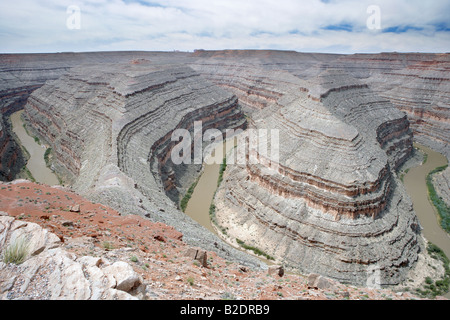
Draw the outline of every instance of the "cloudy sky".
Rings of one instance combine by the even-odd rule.
[[[191,51],[196,49],[274,49],[313,52],[327,52],[342,53],[395,51],[402,52],[450,52],[450,0],[268,0],[29,0],[0,0],[0,52],[37,52],[130,50]]]

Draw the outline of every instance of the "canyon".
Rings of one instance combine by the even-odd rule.
[[[52,166],[65,185],[92,201],[104,204],[125,215],[133,214],[152,221],[166,224],[183,233],[184,241],[251,268],[267,268],[266,264],[255,257],[237,249],[236,239],[262,250],[289,269],[305,273],[317,273],[343,283],[365,286],[372,271],[379,272],[382,287],[404,283],[426,254],[426,241],[409,197],[396,172],[414,153],[413,140],[427,146],[449,158],[450,54],[389,53],[342,55],[281,51],[211,51],[197,50],[193,53],[173,52],[114,52],[0,55],[0,165],[0,180],[10,181],[18,177],[27,160],[14,137],[9,118],[12,113],[23,109],[23,118],[29,132],[51,147]],[[228,165],[214,199],[217,234],[209,231],[181,211],[178,204],[201,172],[201,164],[174,164],[169,156],[178,142],[170,138],[177,129],[184,129],[193,134],[194,121],[202,121],[203,130],[216,129],[225,135],[227,129],[249,129],[275,129],[279,131],[279,147],[270,142],[268,148],[279,148],[279,158],[273,159],[267,154],[251,154],[257,161]],[[448,184],[450,172],[448,167],[434,181],[439,194],[449,204]]]

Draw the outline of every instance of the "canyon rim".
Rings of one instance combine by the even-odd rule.
[[[342,55],[268,50],[198,50],[194,52],[110,52],[0,55],[0,180],[12,181],[23,176],[27,157],[14,133],[9,119],[12,113],[23,109],[23,120],[28,132],[49,149],[48,162],[65,186],[89,200],[110,207],[122,215],[136,215],[143,219],[168,225],[181,233],[186,243],[256,270],[267,270],[267,263],[240,247],[240,243],[263,252],[290,272],[317,274],[343,284],[365,287],[376,270],[380,288],[404,285],[428,259],[427,244],[411,200],[400,178],[400,170],[421,157],[412,142],[427,146],[449,158],[450,115],[450,54],[392,53]],[[176,130],[184,130],[195,140],[195,122],[202,122],[201,134],[211,130],[225,138],[227,130],[244,133],[253,130],[278,130],[277,143],[270,139],[265,140],[268,149],[258,149],[247,157],[257,160],[228,164],[213,200],[216,233],[211,232],[182,212],[179,204],[203,171],[201,162],[174,162],[172,155],[179,142],[171,138]],[[449,206],[450,168],[436,174],[432,182],[440,198]],[[201,139],[202,148],[215,139]],[[193,144],[191,158],[196,155]]]

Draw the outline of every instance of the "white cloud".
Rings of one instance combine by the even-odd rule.
[[[289,0],[259,0],[255,1],[227,0],[142,0],[138,1],[126,0],[64,0],[60,1],[42,0],[38,2],[31,0],[16,0],[0,2],[0,52],[88,51],[99,50],[191,50],[195,48],[215,49],[234,48],[259,48],[330,52],[334,50],[345,53],[375,51],[450,51],[450,34],[449,30],[437,32],[433,26],[439,24],[449,29],[446,15],[450,10],[450,5],[447,0],[437,1],[347,0],[322,2],[318,0],[307,1]],[[374,32],[366,28],[367,8],[370,4],[378,5],[381,10],[381,24],[384,29],[391,27],[408,27],[407,32],[397,33]],[[70,5],[78,5],[81,10],[81,30],[66,29],[66,8]],[[324,30],[328,25],[332,29],[346,28],[352,31]]]

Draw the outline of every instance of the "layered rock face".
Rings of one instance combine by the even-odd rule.
[[[8,125],[7,120],[10,114],[23,108],[26,103],[28,98],[33,91],[41,87],[47,81],[57,79],[73,67],[83,63],[99,63],[128,61],[131,59],[138,59],[144,56],[159,56],[158,53],[151,54],[138,52],[134,53],[123,52],[97,53],[81,53],[37,54],[0,54],[0,113],[3,119],[0,119],[0,180],[10,181],[18,174],[25,163],[19,147],[12,137],[11,131]]]
[[[364,84],[340,72],[325,72],[300,86],[291,85],[289,93],[278,98],[274,105],[252,114],[252,124],[258,129],[279,129],[279,164],[273,168],[269,154],[257,154],[258,163],[253,164],[249,161],[244,165],[230,166],[216,197],[216,216],[221,227],[227,230],[227,235],[260,249],[288,265],[309,272],[315,271],[343,282],[365,284],[372,271],[376,269],[380,276],[380,285],[396,284],[403,280],[407,271],[414,265],[419,251],[418,236],[418,221],[412,209],[411,203],[402,186],[393,175],[393,170],[408,157],[412,149],[412,136],[405,114],[394,108],[388,101],[377,96]]]
[[[7,181],[12,180],[15,176],[20,171],[24,164],[24,160],[19,148],[14,139],[11,137],[10,132],[7,128],[7,123],[5,123],[1,114],[0,115],[0,180]]]
[[[287,264],[305,271],[318,272],[344,282],[364,284],[372,271],[380,272],[382,284],[397,284],[415,261],[418,250],[417,222],[409,198],[392,173],[411,153],[413,134],[415,139],[449,156],[448,141],[449,134],[448,67],[450,55],[422,54],[335,55],[269,51],[200,51],[193,53],[134,53],[130,52],[42,55],[0,55],[0,106],[3,114],[25,107],[25,115],[35,134],[50,144],[54,153],[56,171],[80,193],[93,200],[107,204],[120,212],[138,214],[173,226],[183,231],[186,241],[209,250],[220,251],[223,256],[256,265],[260,262],[232,249],[180,212],[175,204],[196,176],[199,165],[174,165],[169,156],[177,142],[170,138],[175,129],[188,129],[192,134],[194,121],[202,121],[204,131],[210,128],[224,129],[245,128],[246,122],[239,105],[246,114],[250,129],[279,129],[280,155],[276,171],[267,164],[272,161],[264,154],[257,154],[260,163],[228,167],[225,180],[217,194],[216,201],[218,218],[230,235],[262,249]],[[0,151],[11,150],[12,154],[19,154],[17,146],[9,147],[10,138],[0,138]],[[5,168],[13,157],[3,156]]]
[[[191,68],[180,65],[153,64],[145,60],[116,64],[86,65],[74,68],[68,73],[57,80],[48,82],[29,97],[24,114],[38,136],[49,143],[54,153],[56,170],[70,182],[75,190],[93,200],[107,204],[126,214],[139,214],[171,225],[183,231],[186,240],[216,250],[222,250],[226,256],[235,251],[237,257],[258,265],[255,258],[249,258],[222,243],[212,233],[201,237],[205,230],[177,209],[179,191],[186,187],[184,183],[195,179],[188,165],[174,165],[171,160],[171,151],[179,141],[172,141],[172,132],[177,129],[193,130],[194,122],[201,120],[203,131],[213,127],[220,130],[245,127],[245,119],[241,113],[236,97],[202,78]]]
[[[368,69],[373,69],[370,74],[365,80],[373,90],[383,97],[387,98],[400,110],[404,111],[408,116],[416,140],[450,157],[450,147],[448,141],[450,134],[450,123],[449,119],[450,105],[450,54],[381,54],[368,57],[363,55],[348,56],[339,60],[345,61],[345,65],[368,65],[375,64]]]
[[[325,70],[341,70],[362,81],[372,90],[382,97],[389,99],[394,106],[407,114],[416,139],[422,143],[450,157],[448,139],[450,135],[449,120],[449,84],[450,54],[398,53],[362,54],[346,55],[267,51],[198,51],[193,55],[198,58],[193,62],[193,67],[218,84],[249,91],[244,99],[252,99],[252,93],[257,96],[259,90],[263,90],[267,84],[267,78],[272,78],[272,73],[283,71],[302,79],[312,79]],[[265,81],[252,81],[253,68],[259,69]]]

